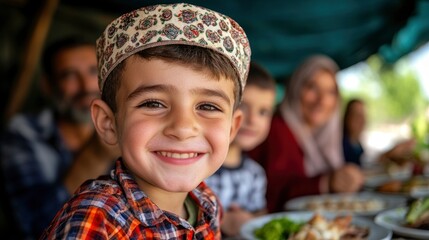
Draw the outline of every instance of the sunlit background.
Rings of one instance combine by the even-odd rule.
[[[343,96],[345,101],[352,97],[358,97],[366,100],[369,113],[368,127],[364,134],[363,144],[367,150],[367,160],[370,161],[379,153],[389,149],[396,143],[414,136],[413,125],[422,118],[427,120],[429,116],[429,42],[407,55],[403,57],[394,64],[388,69],[382,69],[376,64],[381,64],[374,56],[367,61],[359,63],[343,70],[338,73],[338,79]],[[381,78],[387,78],[388,73],[392,74],[389,80],[391,87],[397,94],[390,95],[386,92],[386,88]],[[406,94],[401,96],[401,92]],[[391,105],[395,105],[392,110]]]

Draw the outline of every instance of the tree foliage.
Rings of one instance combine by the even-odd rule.
[[[428,102],[425,98],[418,80],[416,76],[411,69],[407,59],[403,59],[393,65],[389,65],[383,62],[379,56],[375,55],[366,60],[366,65],[360,68],[359,78],[360,83],[358,88],[350,90],[342,90],[342,94],[345,102],[354,97],[358,97],[364,100],[367,104],[369,121],[371,124],[386,123],[397,123],[411,120],[422,112],[428,106]]]

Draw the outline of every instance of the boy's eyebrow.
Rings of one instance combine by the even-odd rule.
[[[174,90],[174,86],[164,85],[141,85],[134,90],[128,95],[126,100],[128,101],[142,94],[150,92],[173,92]],[[223,91],[203,88],[197,88],[190,91],[194,94],[198,94],[208,96],[212,96],[221,98],[229,104],[231,103],[231,101],[229,97]]]
[[[173,87],[172,86],[162,85],[141,85],[134,90],[128,95],[126,100],[128,101],[142,94],[152,92],[167,92],[172,91]]]
[[[222,99],[228,103],[229,105],[231,102],[231,101],[229,97],[222,91],[220,90],[216,90],[203,88],[199,88],[197,89],[193,89],[191,92],[198,94],[204,95],[207,96],[211,96],[218,97]]]

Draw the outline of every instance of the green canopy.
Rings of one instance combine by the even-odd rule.
[[[248,35],[253,53],[253,59],[268,68],[277,79],[288,76],[303,59],[312,54],[319,53],[327,54],[337,61],[341,68],[347,67],[366,59],[372,54],[379,53],[384,57],[387,62],[393,62],[429,40],[429,0],[269,0],[201,1],[191,0],[187,2],[213,9],[232,17],[244,28]],[[126,11],[140,6],[178,1],[145,1],[135,0],[131,1],[111,0],[97,7],[104,6],[106,10],[115,12]],[[76,0],[68,2],[76,4]],[[101,1],[95,1],[94,6]]]

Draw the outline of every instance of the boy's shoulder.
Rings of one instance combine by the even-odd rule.
[[[53,239],[74,236],[74,238],[84,238],[89,235],[93,238],[101,237],[107,235],[116,236],[120,239],[124,238],[131,233],[135,234],[136,228],[142,223],[135,216],[132,208],[129,204],[120,184],[109,176],[103,176],[96,179],[88,180],[84,183],[81,186],[57,214],[44,234],[45,238],[41,239]]]
[[[124,186],[118,181],[110,176],[106,175],[96,179],[88,180],[84,183],[81,186],[63,207],[56,219],[59,222],[65,221],[71,224],[82,224],[84,221],[87,224],[98,224],[91,221],[101,221],[112,225],[116,225],[119,229],[125,229],[129,228],[130,224],[134,226],[138,222],[148,225],[150,224],[150,217],[138,219],[139,211],[144,209],[145,213],[153,210],[152,205],[147,199],[142,192],[134,189],[124,189]],[[139,206],[144,202],[146,206]],[[142,196],[140,200],[135,197]]]
[[[163,234],[176,228],[170,223],[179,224],[186,227],[180,219],[167,212],[161,210],[146,197],[142,191],[127,191],[122,183],[106,176],[95,180],[90,180],[84,183],[58,213],[45,234],[54,238],[61,237],[65,235],[96,234],[115,233],[116,235],[125,237],[131,235],[144,235],[146,230],[151,232],[154,226],[161,231],[156,234]],[[219,203],[216,197],[206,185],[202,183],[191,193],[192,198],[199,201],[199,206],[203,211],[203,219],[208,223],[213,224],[220,214]],[[164,224],[170,222],[168,226]]]
[[[93,180],[88,180],[76,191],[74,196],[71,198],[67,204],[70,210],[77,209],[95,207],[107,210],[109,208],[116,206],[125,204],[124,194],[122,192],[119,183],[107,176],[102,176],[97,179]]]
[[[100,210],[110,214],[119,209],[129,209],[133,212],[132,208],[142,205],[143,203],[147,205],[145,208],[146,211],[162,211],[153,205],[153,204],[147,196],[136,186],[129,186],[129,183],[122,185],[114,179],[106,175],[94,180],[88,180],[77,190],[75,194],[68,202],[64,210],[68,212],[79,211],[92,208],[99,208]],[[198,199],[198,201],[203,208],[208,208],[214,210],[218,203],[215,194],[203,182],[196,188],[190,192],[194,199]]]
[[[142,191],[134,189],[123,189],[124,186],[107,176],[103,176],[95,180],[88,180],[79,188],[74,196],[67,202],[62,211],[63,216],[67,218],[77,213],[84,215],[91,214],[101,216],[109,222],[124,223],[126,228],[126,223],[138,219],[140,223],[147,226],[156,224],[156,218],[164,219],[160,216],[166,213],[156,206]],[[212,191],[203,183],[191,192],[191,196],[199,202],[199,206],[204,209],[205,214],[212,215],[216,215],[218,210],[218,200]]]

